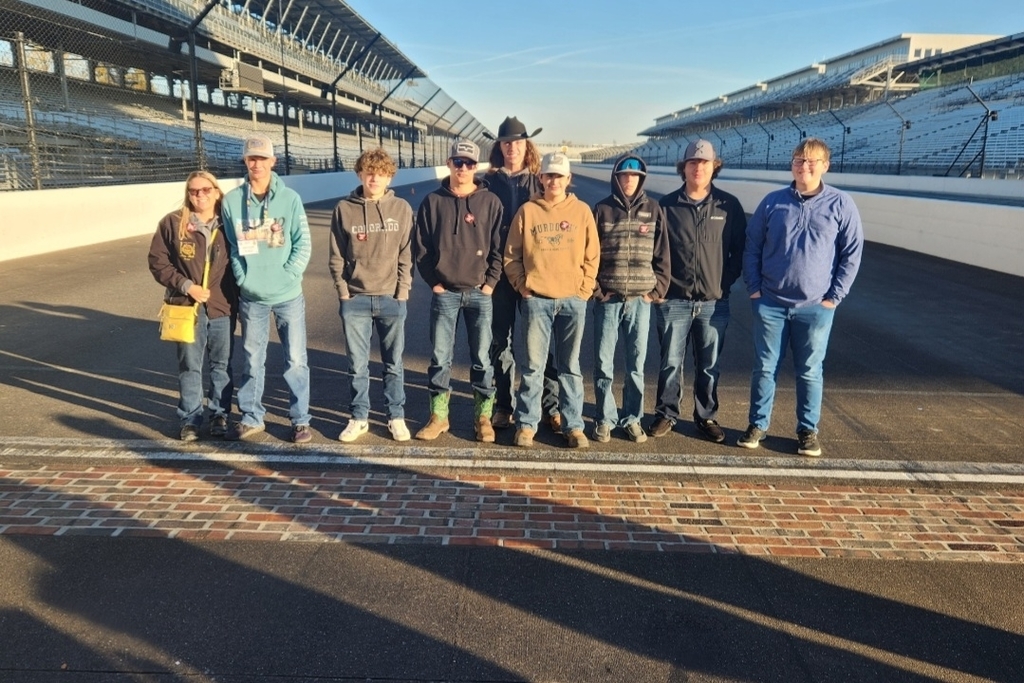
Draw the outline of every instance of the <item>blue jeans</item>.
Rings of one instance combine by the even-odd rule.
[[[358,295],[341,302],[340,311],[350,367],[351,387],[351,418],[358,420],[368,420],[370,406],[369,391],[369,361],[372,331],[376,329],[380,342],[380,353],[383,365],[383,380],[384,396],[389,420],[404,418],[405,397],[403,356],[405,341],[404,329],[407,312],[407,302],[398,300],[392,296],[376,295]]]
[[[816,431],[820,416],[823,387],[823,365],[835,309],[818,304],[796,308],[769,304],[762,298],[751,300],[753,316],[753,335],[755,355],[751,383],[749,423],[765,430],[769,428],[778,374],[787,346],[792,349],[796,388],[797,431]]]
[[[292,426],[309,425],[311,418],[309,411],[310,395],[310,374],[307,359],[305,309],[304,297],[302,295],[283,303],[269,305],[241,299],[239,313],[242,328],[243,362],[242,380],[238,392],[238,402],[243,424],[256,427],[262,426],[266,410],[262,403],[265,381],[265,367],[270,331],[270,317],[272,313],[281,343],[285,368],[283,376],[290,392],[289,415]]]
[[[428,374],[428,388],[431,396],[448,393],[451,389],[451,367],[453,359],[457,325],[460,311],[466,326],[470,353],[470,379],[474,393],[490,398],[495,392],[493,385],[493,369],[489,355],[491,345],[492,299],[478,288],[462,292],[446,291],[442,293],[433,293],[430,311],[430,336],[433,349]]]
[[[729,300],[699,301],[669,299],[654,305],[661,354],[657,390],[656,414],[674,423],[680,418],[681,391],[686,349],[690,345],[694,363],[694,379],[693,383],[694,405],[693,416],[695,420],[716,420],[719,404],[717,389],[720,374],[718,363],[730,317]]]
[[[495,412],[501,411],[512,414],[516,406],[514,391],[516,367],[513,349],[516,316],[521,298],[520,294],[513,289],[506,277],[502,274],[492,294],[492,340],[490,352],[490,358],[494,373],[495,393]],[[555,414],[558,410],[558,399],[559,385],[553,357],[549,356],[545,367],[542,397],[542,409],[545,414]]]
[[[192,344],[176,343],[178,363],[179,399],[177,413],[182,425],[189,424],[199,427],[203,419],[203,383],[204,361],[208,362],[210,383],[207,395],[207,405],[212,417],[230,415],[233,390],[231,367],[235,318],[231,315],[209,320],[205,306],[200,305],[195,340]]]
[[[640,296],[625,300],[618,295],[605,302],[596,302],[594,308],[595,333],[594,340],[596,363],[594,377],[596,397],[596,423],[612,426],[621,426],[640,421],[644,413],[644,366],[646,358],[650,325],[651,304]],[[617,343],[621,331],[623,336],[624,366],[625,373],[622,412],[618,411],[612,389],[615,371],[614,362]]]
[[[523,373],[516,418],[521,427],[536,430],[542,415],[541,396],[545,379],[544,371],[549,352],[553,346],[560,391],[558,409],[562,413],[564,433],[583,428],[582,410],[584,394],[579,358],[586,318],[586,302],[578,297],[555,299],[532,296],[521,300],[520,306],[526,327],[526,364]]]

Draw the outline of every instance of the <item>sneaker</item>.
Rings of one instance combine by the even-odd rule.
[[[611,441],[611,427],[606,424],[602,423],[594,425],[593,434],[593,439],[597,442],[603,443]]]
[[[292,430],[291,437],[291,441],[294,443],[307,443],[311,441],[313,437],[313,435],[309,425],[295,425]]]
[[[262,424],[258,426],[253,426],[241,422],[236,424],[227,431],[224,439],[231,441],[238,441],[247,439],[265,430],[265,426]]]
[[[197,426],[189,423],[182,425],[180,429],[179,436],[180,440],[184,442],[193,442],[199,440],[199,430]]]
[[[497,410],[491,420],[492,427],[495,429],[506,429],[511,428],[516,423],[512,413],[502,410]]]
[[[821,456],[822,452],[817,436],[817,432],[812,430],[803,430],[798,433],[798,454],[808,456],[817,457]]]
[[[578,429],[574,429],[564,435],[570,448],[579,449],[589,448],[589,442],[583,431]]]
[[[647,435],[644,431],[639,422],[630,422],[624,428],[624,430],[631,441],[638,443],[644,443],[647,439]]]
[[[552,414],[545,414],[542,418],[541,422],[555,433],[561,433],[562,429],[562,417],[560,413],[557,412]]]
[[[674,424],[672,421],[664,417],[659,417],[651,423],[648,431],[651,436],[656,438],[664,436],[668,434],[672,431]]]
[[[228,427],[228,419],[226,415],[217,415],[212,418],[210,426],[210,435],[218,438],[222,438],[226,435]]]
[[[394,440],[400,442],[409,441],[411,438],[411,434],[405,422],[404,418],[395,418],[388,421],[388,428]]]
[[[723,443],[725,440],[725,434],[719,425],[715,420],[707,419],[703,420],[699,419],[695,419],[695,424],[698,430],[709,440],[716,443]]]
[[[347,443],[353,442],[361,436],[368,432],[368,420],[350,419],[345,428],[338,437],[340,441]]]
[[[766,436],[766,432],[754,425],[749,425],[745,432],[737,441],[737,445],[745,448],[754,449],[758,448],[760,443]]]
[[[535,430],[523,427],[522,427],[516,430],[514,438],[514,445],[518,447],[528,448],[534,445]]]

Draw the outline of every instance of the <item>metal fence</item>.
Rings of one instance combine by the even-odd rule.
[[[444,135],[427,135],[432,123],[448,122],[463,109],[429,81],[420,87],[399,83],[393,98],[403,110],[417,111],[419,126],[389,124],[367,114],[359,117],[332,109],[330,98],[320,104],[248,94],[210,77],[207,63],[205,77],[196,79],[198,100],[194,102],[191,74],[199,72],[189,62],[188,49],[179,51],[112,31],[107,34],[89,29],[70,14],[50,12],[17,0],[0,0],[0,191],[178,180],[201,166],[222,177],[245,173],[240,158],[241,141],[252,131],[267,133],[280,147],[278,173],[308,173],[350,169],[363,149],[383,145],[403,167],[443,164],[449,139]],[[424,107],[430,94],[432,108]],[[125,19],[109,18],[111,24]]]

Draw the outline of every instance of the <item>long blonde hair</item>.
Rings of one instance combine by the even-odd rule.
[[[201,178],[210,182],[215,190],[217,194],[214,205],[214,209],[215,215],[220,216],[221,204],[224,194],[219,185],[218,181],[214,175],[207,171],[201,170],[191,172],[185,182],[184,199],[182,204],[179,222],[179,238],[184,238],[190,219],[192,213],[191,202],[188,192],[188,185],[190,181],[196,178]]]

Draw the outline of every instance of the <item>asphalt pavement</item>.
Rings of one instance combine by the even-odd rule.
[[[539,449],[527,455],[510,447],[511,433],[500,433],[497,445],[475,444],[464,331],[456,341],[452,432],[431,443],[394,444],[387,434],[379,382],[373,382],[371,432],[353,448],[336,442],[348,416],[346,367],[337,300],[326,264],[331,201],[308,205],[314,254],[305,279],[315,441],[303,449],[288,445],[287,397],[276,340],[272,342],[267,380],[268,431],[250,443],[228,446],[207,439],[188,447],[176,442],[174,348],[157,338],[160,289],[146,270],[147,236],[0,263],[0,568],[0,681],[932,681],[1024,681],[1024,520],[1019,493],[1024,472],[1024,279],[870,243],[852,293],[838,310],[826,365],[821,462],[795,457],[792,370],[784,369],[769,437],[757,452],[736,448],[735,439],[745,429],[751,359],[749,308],[739,284],[733,292],[720,391],[726,444],[709,444],[685,421],[669,436],[634,445],[621,434],[583,453],[568,451],[557,436],[541,432]],[[155,523],[114,538],[82,513],[115,521],[147,506],[159,520],[162,498],[177,494],[176,505],[211,505],[191,489],[161,491],[151,482],[115,501],[113,477],[216,474],[220,493],[233,498],[207,515],[230,515],[236,505],[272,514],[262,527],[302,522],[285,507],[260,504],[253,491],[282,487],[281,498],[318,502],[303,478],[364,470],[400,479],[421,472],[455,482],[468,470],[480,477],[532,476],[552,487],[592,486],[622,489],[615,512],[590,512],[585,524],[611,525],[630,520],[627,488],[652,479],[699,482],[706,493],[725,486],[762,485],[786,515],[782,480],[822,495],[854,481],[858,496],[886,495],[896,481],[909,493],[932,492],[947,509],[950,534],[969,498],[1002,515],[1005,541],[1000,562],[761,557],[722,543],[703,553],[500,545],[428,544],[423,537],[352,540],[264,541],[168,534]],[[427,420],[428,290],[417,277],[409,308],[405,362],[410,428]],[[69,520],[54,533],[17,526],[14,519],[49,508]],[[342,495],[356,509],[374,494],[373,515],[388,507],[388,490],[347,492],[341,484],[323,505]],[[588,330],[581,359],[587,386],[585,418],[593,415],[593,340]],[[608,184],[577,177],[573,190],[592,204],[608,193]],[[463,514],[456,499],[444,522],[454,531],[465,514],[480,528],[480,506]],[[658,353],[653,334],[646,368],[650,416]],[[400,505],[434,505],[438,494],[411,489]],[[398,188],[415,207],[436,182]],[[500,490],[506,504],[527,508],[540,500]],[[81,484],[87,476],[111,480],[110,492]],[[626,530],[632,535],[665,523],[646,518]],[[839,518],[824,525],[838,538],[850,530]],[[676,497],[676,509],[713,506]],[[914,533],[914,523],[892,531],[893,537]]]

